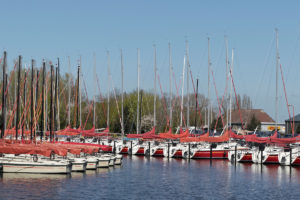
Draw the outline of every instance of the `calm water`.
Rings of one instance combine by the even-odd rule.
[[[85,173],[73,173],[69,176],[63,175],[38,175],[16,174],[3,174],[0,179],[0,199],[101,199],[199,199],[299,199],[300,193],[300,168],[292,168],[273,165],[263,166],[252,164],[238,164],[235,166],[226,160],[214,160],[211,164],[209,160],[183,160],[156,158],[134,157],[125,157],[123,161],[123,166],[106,169],[99,169],[96,171],[88,171]]]

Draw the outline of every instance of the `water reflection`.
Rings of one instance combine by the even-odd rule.
[[[45,181],[49,181],[53,180],[56,181],[69,178],[72,176],[69,174],[65,175],[67,174],[38,174],[14,173],[3,173],[2,176],[2,180],[3,182],[16,181],[29,180],[29,179],[33,181],[39,179],[37,180]]]
[[[254,199],[272,198],[275,199],[282,197],[289,199],[297,198],[300,193],[298,189],[300,181],[300,168],[275,165],[265,165],[246,163],[238,163],[235,165],[225,160],[195,160],[173,159],[158,157],[130,156],[124,156],[122,166],[116,166],[108,168],[99,168],[96,170],[89,170],[83,173],[71,173],[71,175],[45,175],[4,173],[0,179],[0,199],[17,199],[21,198],[26,199],[64,199],[67,197],[70,199],[121,199],[138,199],[142,197],[146,199],[184,199]]]

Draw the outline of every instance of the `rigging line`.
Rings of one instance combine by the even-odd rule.
[[[281,77],[282,79],[284,90],[286,103],[289,116],[290,124],[292,128],[292,133],[294,137],[294,130],[292,122],[291,117],[289,106],[287,95],[286,90],[284,79],[282,68],[282,65],[280,64]]]
[[[20,119],[18,126],[20,127],[22,123],[22,118],[24,114],[25,110],[25,103],[27,102],[23,102],[24,105],[23,112]],[[23,83],[20,88],[23,88],[26,83],[26,82],[28,75],[28,74],[30,70],[29,69],[26,73],[25,78],[23,82]],[[22,89],[20,93],[20,99],[22,97],[23,93]]]
[[[178,87],[176,80],[175,74],[173,70],[173,79],[175,84],[176,92],[176,98],[174,98],[174,102],[175,102],[177,97],[177,101],[180,101],[179,88],[180,86],[181,87],[182,86],[182,82],[180,78],[180,80],[179,87]],[[185,128],[186,127],[186,123],[185,120],[184,115],[182,112],[182,117]]]
[[[4,95],[7,96],[8,90],[12,80],[13,75],[15,71],[17,64],[15,64],[14,68],[10,76],[10,78],[7,86],[5,91]],[[0,112],[2,109],[2,102],[0,105]],[[1,93],[2,88],[1,86],[0,93]],[[1,65],[1,61],[0,63]]]
[[[92,100],[90,104],[89,102],[88,95],[85,81],[83,77],[83,74],[82,77],[81,76],[83,82],[84,88],[86,95],[87,101],[89,105],[87,106],[89,107],[93,105],[93,104]],[[86,119],[85,124],[83,128],[83,131],[85,127],[89,118],[90,112],[91,112],[91,108],[90,108]]]
[[[106,125],[107,123],[107,112],[105,108],[104,101],[101,91],[99,81],[97,74],[96,75],[96,79],[97,85],[99,92],[100,101],[102,101],[102,103],[101,103],[105,119]]]
[[[226,84],[225,87],[224,93],[222,99],[220,107],[221,105],[221,109],[222,108],[225,96],[226,96],[227,92],[228,84]],[[215,128],[215,130],[220,116],[221,115],[222,116],[220,112],[219,111],[216,121]],[[223,117],[222,119],[223,127],[224,127]],[[229,76],[227,76],[227,80],[226,83],[229,79]],[[215,80],[214,79],[214,84],[215,84]],[[214,76],[212,77],[214,78]]]
[[[157,74],[158,81],[160,86],[161,96],[162,94],[163,108],[164,108],[167,121],[167,127],[171,128],[169,126],[169,118],[166,105],[166,101],[164,97],[164,95],[162,89],[161,82],[160,81],[159,74]]]
[[[36,79],[34,88],[35,90],[39,79],[40,74],[42,70],[39,70],[39,72]],[[36,128],[36,121],[34,121],[34,125],[33,132],[35,132]],[[34,120],[36,120],[35,116],[36,116],[35,112],[36,114],[36,109],[34,109]],[[37,95],[36,93],[35,96]],[[38,103],[37,101],[36,103]],[[35,104],[34,105],[35,107]]]
[[[214,85],[217,99],[218,103],[219,110],[219,114],[217,114],[221,116],[221,117],[223,128],[224,126],[224,122],[223,117],[221,111],[221,106],[223,105],[221,105],[219,100],[217,88],[216,86],[214,74],[212,69],[211,69],[213,80]],[[216,131],[217,121],[216,119],[215,129]],[[223,102],[223,100],[225,95],[223,95],[222,104]],[[218,115],[218,117],[217,120],[219,117]],[[214,137],[214,132],[213,135]]]
[[[37,112],[35,120],[35,128],[37,124],[41,114],[42,110],[43,109],[41,105],[43,100],[42,97],[43,92],[41,92],[40,95],[38,104],[37,108]],[[47,95],[49,93],[50,87],[47,87],[47,91],[45,91]],[[48,72],[46,78],[47,80],[48,78],[48,74],[49,76],[50,72]],[[46,117],[44,118],[47,118],[47,114],[49,113],[45,113]],[[47,126],[45,131],[44,129],[45,132],[47,132]],[[40,72],[42,71],[41,69]]]
[[[195,87],[194,80],[192,75],[192,71],[190,70],[189,69],[191,78],[194,91],[196,102],[198,108],[200,107],[199,104],[198,99],[197,97],[196,99],[197,95]],[[202,121],[202,117],[200,109],[198,109],[198,113],[200,118],[200,123]],[[195,114],[197,115],[197,110]]]
[[[241,123],[242,130],[243,128],[244,130],[242,117],[241,115],[241,112],[239,104],[237,97],[236,89],[235,86],[234,82],[231,67],[229,71],[230,71],[231,81],[232,79],[232,84],[234,91],[236,100],[237,108],[238,106],[239,115]]]
[[[121,130],[123,128],[122,125],[122,121],[120,112],[117,98],[114,85],[111,74],[110,75],[111,84],[113,91],[115,100],[118,114],[119,115],[119,119],[121,126]]]
[[[86,125],[89,117],[92,109],[93,107],[93,103],[92,101],[90,105],[88,105],[89,109],[89,110],[86,121],[85,122],[84,126],[82,130],[85,130]],[[94,125],[93,128],[95,128]]]
[[[258,97],[260,96],[258,91],[260,91],[262,84],[263,86],[263,81],[265,81],[265,77],[266,77],[265,75],[267,70],[267,66],[270,60],[271,55],[271,51],[273,48],[275,40],[275,38],[272,39],[267,52],[265,56],[263,68],[264,69],[259,83],[257,86],[256,91],[257,91],[254,99],[254,102],[257,102]],[[271,78],[269,80],[268,89],[270,85],[270,82]],[[274,76],[270,76],[268,77],[273,77]],[[269,89],[266,90],[269,91]]]

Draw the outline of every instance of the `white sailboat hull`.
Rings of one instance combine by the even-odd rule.
[[[66,174],[71,172],[72,165],[70,164],[63,164],[51,165],[43,163],[32,163],[12,162],[2,162],[2,171],[5,173],[27,173],[46,174]]]

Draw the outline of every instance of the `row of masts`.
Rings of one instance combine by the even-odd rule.
[[[50,130],[50,140],[54,140],[54,130],[60,130],[59,89],[60,75],[60,62],[58,58],[54,76],[54,67],[51,63],[50,82]],[[187,111],[186,115],[187,117],[185,126],[188,128],[190,125],[190,110],[189,81],[191,72],[189,58],[189,49],[188,42],[186,42],[186,49],[183,61],[181,101],[180,127],[183,127],[183,100],[185,77],[186,72],[187,101],[186,103]],[[30,108],[31,112],[30,129],[31,129],[30,138],[36,137],[36,131],[34,123],[36,116],[35,110],[37,109],[39,83],[38,79],[40,73],[37,69],[36,76],[34,69],[35,62],[32,59],[31,66],[31,85],[30,94],[31,104]],[[46,76],[46,63],[43,61],[42,78],[42,109],[40,131],[41,129],[41,141],[44,137],[43,133],[47,130],[47,104],[45,96],[48,90],[45,80]],[[4,51],[3,62],[2,105],[2,118],[1,137],[4,136],[6,121],[6,100],[7,74],[6,70],[7,60],[7,55]],[[16,112],[15,122],[16,134],[16,140],[18,137],[18,133],[20,117],[20,93],[21,89],[20,85],[22,65],[22,57],[19,55],[18,64],[18,73],[17,84],[15,84]],[[208,130],[210,130],[212,111],[212,105],[210,101],[210,75],[211,71],[210,44],[210,38],[208,38],[208,78],[207,107],[205,121]],[[141,68],[140,63],[140,50],[137,48],[137,111],[136,132],[141,134],[140,123],[140,72]],[[76,126],[82,128],[81,111],[81,60],[77,72],[77,93],[76,102],[78,106],[76,116]],[[172,76],[173,70],[171,44],[168,45],[169,53],[169,93],[170,97],[169,106],[169,112],[168,127],[172,128],[172,94]],[[122,86],[121,95],[121,115],[120,119],[122,136],[124,136],[124,109],[123,105],[124,101],[124,75],[123,55],[121,49],[121,82]],[[226,54],[226,82],[225,86],[227,89],[229,80],[232,75],[234,55],[234,51],[232,50],[231,62],[229,62],[228,47],[228,42],[225,36]],[[276,121],[276,129],[277,131],[278,105],[278,73],[279,63],[278,40],[278,32],[276,31],[276,103],[275,115]],[[157,76],[156,47],[154,44],[154,94],[153,127],[156,128],[156,90]],[[110,84],[111,84],[110,59],[109,51],[107,54],[108,81],[107,112],[107,127],[109,127]],[[227,94],[227,98],[226,123],[227,127],[231,127],[232,85],[231,82],[229,95]],[[71,80],[69,76],[68,83],[68,123],[71,124],[70,116]],[[93,127],[96,127],[96,91],[94,87],[93,104]],[[25,71],[23,103],[25,107],[26,97],[26,78],[27,74]],[[198,106],[198,78],[196,84],[196,102],[195,107],[197,116]],[[96,59],[94,54],[94,82],[96,82]],[[24,138],[24,126],[21,126],[21,138]],[[36,89],[34,93],[34,77],[36,77]],[[195,117],[195,130],[197,126],[197,117]],[[68,58],[68,66],[70,71],[70,58]],[[34,100],[34,94],[36,97]]]
[[[50,140],[54,140],[53,132],[56,130],[60,130],[59,91],[59,73],[60,63],[58,58],[55,73],[55,82],[54,80],[54,67],[51,63],[50,84],[50,127],[49,125],[50,133]],[[45,117],[47,108],[47,98],[45,98],[45,94],[48,90],[45,80],[46,76],[46,63],[43,61],[42,78],[42,103],[41,126],[40,125],[41,133],[41,141],[44,137],[43,133],[47,130],[47,117]],[[186,53],[184,57],[182,80],[181,116],[180,117],[180,127],[183,127],[183,104],[184,82],[185,72],[187,71],[186,75],[187,79],[187,93],[189,94],[189,84],[190,68],[188,47],[188,43],[186,41]],[[34,83],[34,60],[32,60],[31,93],[31,120],[30,125],[31,131],[30,138],[33,139],[35,132],[33,130],[35,114],[34,109],[36,109],[37,105],[39,81],[37,80],[35,96],[36,96],[36,100],[34,102],[34,89],[33,91]],[[77,105],[78,105],[76,117],[76,126],[82,128],[81,111],[81,92],[80,88],[81,84],[81,69],[79,63],[77,73]],[[140,133],[140,107],[140,51],[138,48],[137,53],[137,60],[138,84],[137,123],[137,133]],[[153,127],[156,128],[156,96],[157,94],[156,89],[157,77],[156,48],[154,44],[154,106]],[[121,123],[121,132],[124,137],[124,122],[123,105],[124,95],[123,97],[124,89],[124,80],[123,75],[124,71],[122,50],[121,52],[121,68],[122,76],[121,80],[122,84]],[[107,127],[109,127],[109,123],[110,85],[111,81],[110,62],[110,57],[109,52],[107,52],[108,74],[108,87],[107,122]],[[170,92],[170,97],[172,97],[172,75],[173,71],[171,51],[171,46],[169,43],[169,70]],[[20,84],[22,67],[22,57],[19,55],[18,68],[18,74],[16,94],[20,94]],[[20,110],[20,95],[15,95],[17,100],[16,128],[16,140],[18,137],[19,122]],[[3,91],[5,91],[7,83],[6,64],[6,53],[5,51],[3,62]],[[71,83],[71,79],[69,77],[68,82],[69,87],[68,92],[68,123],[71,124],[70,119],[70,101],[71,91],[70,87]],[[95,127],[96,112],[95,101],[96,92],[94,89],[93,102],[93,126]],[[172,128],[172,99],[170,99],[169,110],[170,108],[168,126]],[[187,95],[187,121],[186,126],[189,127],[189,109],[190,103],[189,99],[191,96]],[[24,84],[24,104],[26,101],[26,81]],[[2,107],[5,107],[5,93],[3,93],[2,100]],[[208,119],[207,123],[209,128],[210,120],[209,122],[211,108],[209,105]],[[96,60],[94,55],[94,71],[96,71]],[[2,116],[6,116],[5,110],[7,109],[3,108]],[[209,64],[208,65],[208,69],[210,72],[210,57],[208,57]],[[2,126],[2,137],[6,127]],[[68,58],[68,66],[70,71],[70,58]],[[39,72],[37,69],[36,78],[39,79]],[[24,130],[22,125],[22,139],[24,136],[23,134]],[[3,117],[3,122],[5,125],[5,117]],[[196,101],[196,113],[197,111],[197,99]],[[197,81],[197,92],[198,90],[198,79]],[[208,50],[209,48],[209,38],[208,40]],[[210,93],[208,89],[208,99]],[[25,82],[27,73],[25,73]],[[228,62],[226,59],[226,65]],[[55,83],[53,88],[53,82]],[[209,81],[208,84],[208,88],[209,88]]]
[[[36,126],[40,127],[40,139],[42,140],[44,136],[44,131],[46,131],[47,123],[47,114],[45,110],[47,110],[47,98],[45,98],[47,91],[47,85],[45,81],[46,75],[46,64],[44,60],[43,63],[42,70],[40,71],[38,70],[34,70],[35,66],[35,62],[32,58],[31,63],[31,79],[30,88],[28,88],[30,94],[30,98],[26,96],[27,85],[26,83],[28,76],[30,70],[25,67],[23,82],[23,88],[21,88],[22,57],[23,56],[19,56],[17,62],[18,66],[17,73],[17,78],[15,78],[15,88],[14,97],[16,105],[15,125],[15,129],[16,133],[15,135],[16,141],[20,135],[22,141],[25,137],[24,133],[25,123],[25,119],[24,112],[29,109],[28,102],[30,105],[30,139],[36,138],[37,129]],[[54,131],[55,131],[60,129],[60,122],[59,97],[59,69],[60,65],[58,59],[57,65],[54,76],[54,67],[51,63],[50,80],[50,124],[49,128],[50,132],[50,140],[54,142]],[[2,118],[1,137],[3,139],[6,128],[6,111],[7,97],[9,93],[8,89],[7,78],[8,76],[6,71],[7,65],[7,54],[5,50],[3,57],[3,68],[2,99]],[[39,125],[36,119],[38,99],[39,83],[39,79],[41,71],[42,76],[42,81],[41,124]],[[23,92],[23,114],[20,119],[21,111],[21,95]],[[24,118],[24,122],[22,124],[22,117]],[[55,82],[55,87],[54,89],[53,82]],[[19,135],[19,128],[21,133]]]

